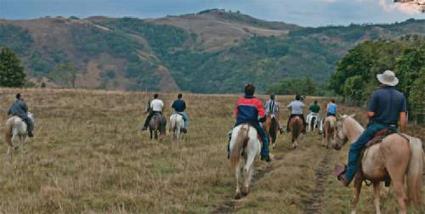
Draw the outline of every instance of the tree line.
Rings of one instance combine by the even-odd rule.
[[[403,37],[397,40],[389,40],[369,41],[359,44],[348,52],[337,64],[336,72],[332,75],[329,85],[332,90],[337,94],[343,97],[345,101],[351,103],[359,105],[365,105],[370,95],[379,85],[376,79],[376,75],[388,69],[393,70],[401,82],[396,87],[406,95],[408,102],[408,108],[410,117],[421,123],[425,122],[425,52],[425,38],[419,36],[413,35]]]

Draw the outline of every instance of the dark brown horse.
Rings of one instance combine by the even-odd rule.
[[[165,135],[166,133],[166,118],[161,114],[155,114],[151,119],[149,123],[150,139],[158,139],[158,135],[159,136],[161,140]]]
[[[292,148],[294,148],[295,149],[298,145],[298,138],[300,137],[301,133],[304,128],[303,120],[298,116],[292,117],[289,123],[289,131],[291,132],[291,136]]]
[[[268,115],[266,120],[263,125],[264,125],[264,129],[269,137],[273,148],[275,147],[275,143],[277,138],[277,135],[279,128],[278,122],[276,118],[269,115]]]

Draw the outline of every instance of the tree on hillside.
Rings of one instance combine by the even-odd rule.
[[[21,63],[19,59],[13,51],[7,48],[2,48],[0,52],[0,86],[7,87],[21,87],[24,85],[25,81],[25,76],[24,69],[21,65]]]
[[[58,64],[54,69],[49,72],[48,77],[55,82],[65,86],[75,88],[75,86],[77,75],[77,69],[73,64],[69,63],[64,63],[66,64]]]

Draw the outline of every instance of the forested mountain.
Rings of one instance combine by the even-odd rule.
[[[76,72],[75,87],[135,90],[157,90],[168,91],[181,89],[187,91],[209,93],[238,92],[245,82],[254,82],[262,92],[283,79],[309,77],[318,83],[322,83],[329,79],[335,68],[337,63],[349,50],[362,41],[372,40],[395,39],[405,35],[416,34],[425,35],[425,20],[410,20],[400,23],[384,25],[359,25],[306,28],[281,22],[270,22],[257,19],[240,13],[213,9],[194,14],[153,19],[93,17],[82,19],[75,17],[49,17],[31,20],[0,20],[0,46],[6,46],[15,51],[24,63],[27,72],[34,82],[46,81],[51,85],[70,87],[71,83],[67,82],[67,68],[75,68]]]

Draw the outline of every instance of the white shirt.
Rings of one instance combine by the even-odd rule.
[[[150,104],[150,109],[151,107],[152,111],[162,112],[162,110],[164,106],[164,104],[162,100],[158,99],[153,99],[155,100],[152,100]]]
[[[296,114],[300,115],[304,113],[303,112],[304,105],[301,101],[295,100],[296,101],[292,101],[288,106],[288,109],[290,106],[291,110],[291,114]]]

